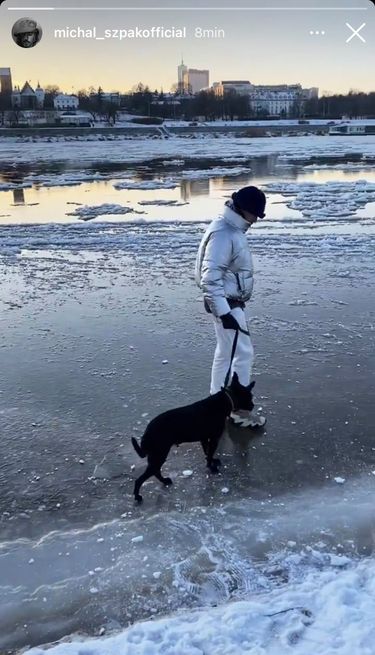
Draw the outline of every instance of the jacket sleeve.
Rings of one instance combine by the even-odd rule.
[[[200,285],[205,299],[213,314],[218,317],[230,312],[230,307],[225,297],[224,286],[224,276],[230,265],[232,258],[232,241],[224,231],[219,230],[211,233],[204,252],[201,270],[201,281]]]

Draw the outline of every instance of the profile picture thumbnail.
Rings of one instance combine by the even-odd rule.
[[[12,29],[12,35],[13,39],[17,45],[23,48],[31,48],[35,46],[40,42],[43,33],[40,25],[36,20],[29,18],[20,18],[14,25]]]

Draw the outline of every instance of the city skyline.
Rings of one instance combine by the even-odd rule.
[[[129,91],[140,82],[154,89],[168,91],[176,81],[176,67],[183,56],[188,68],[210,70],[210,84],[227,79],[245,79],[255,85],[300,84],[305,88],[319,87],[322,91],[347,93],[351,88],[367,92],[375,90],[372,72],[375,68],[375,10],[350,14],[349,9],[354,3],[349,0],[330,0],[330,6],[340,8],[348,7],[348,12],[280,11],[276,17],[271,11],[191,12],[183,11],[155,12],[156,0],[147,0],[151,11],[115,12],[85,12],[83,7],[71,14],[64,12],[33,11],[32,15],[43,27],[43,40],[35,48],[25,51],[15,44],[10,35],[13,24],[22,14],[1,8],[0,37],[3,45],[1,66],[11,66],[15,84],[22,85],[25,80],[40,81],[45,86],[55,84],[68,93],[77,92],[82,88],[103,86],[107,90]],[[151,40],[133,39],[77,39],[55,38],[55,31],[79,26],[88,30],[96,27],[98,36],[121,25],[131,30],[137,26],[150,30],[155,25],[167,28],[185,27],[188,38]],[[214,28],[225,30],[225,38],[197,39],[192,35],[197,24],[206,29]],[[357,28],[365,21],[362,33],[366,43],[355,37],[347,42],[350,33],[347,22]],[[324,5],[320,0],[299,0],[298,5],[312,8]],[[52,4],[46,0],[40,0],[37,5],[43,8]],[[91,0],[90,5],[99,7],[99,0]],[[296,0],[289,0],[288,5],[298,6]],[[111,5],[117,6],[120,0],[112,0]],[[366,0],[361,0],[360,5],[371,4]]]

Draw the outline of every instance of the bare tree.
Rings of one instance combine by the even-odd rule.
[[[57,85],[51,84],[53,85],[47,85],[44,90],[46,94],[47,94],[51,95],[55,97],[60,93],[61,93],[60,87]]]

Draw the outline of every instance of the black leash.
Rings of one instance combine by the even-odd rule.
[[[233,360],[234,358],[237,345],[239,333],[240,332],[249,336],[251,336],[250,335],[249,331],[245,330],[240,327],[237,328],[239,329],[236,329],[232,347],[230,362],[229,368],[225,378],[224,385],[224,387],[227,387],[229,381]]]

